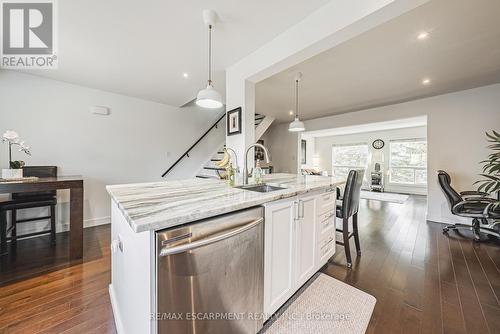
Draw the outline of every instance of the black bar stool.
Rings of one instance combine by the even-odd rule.
[[[11,241],[14,245],[18,239],[31,237],[50,233],[51,237],[51,244],[55,244],[56,240],[56,230],[55,226],[56,220],[56,213],[57,195],[56,191],[46,191],[42,192],[20,193],[12,193],[12,199],[8,201],[0,202],[0,252],[5,253],[7,248],[7,233],[11,233]],[[23,175],[27,177],[35,176],[36,177],[57,177],[57,166],[27,166],[23,168]],[[18,235],[17,230],[17,224],[37,221],[50,220],[50,229],[38,232]],[[17,219],[17,210],[33,208],[40,208],[43,207],[49,207],[49,215],[47,216],[22,219]],[[11,210],[11,226],[7,229],[7,212]]]
[[[337,193],[337,199],[341,200],[341,204],[337,202],[336,213],[336,217],[343,220],[343,224],[342,229],[336,229],[336,231],[341,232],[343,236],[343,242],[337,241],[336,244],[342,245],[345,249],[347,266],[348,268],[352,267],[350,248],[349,242],[350,238],[354,236],[355,243],[358,257],[361,253],[358,229],[358,215],[361,188],[364,174],[364,170],[351,170],[348,175],[347,181],[345,187],[343,197],[341,197],[339,190]],[[353,232],[349,234],[349,220],[352,216],[353,228]]]

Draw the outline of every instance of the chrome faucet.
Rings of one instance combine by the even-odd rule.
[[[248,184],[249,173],[248,168],[248,152],[249,152],[251,148],[258,147],[262,148],[264,152],[265,156],[266,163],[270,162],[267,148],[261,144],[257,143],[254,143],[248,147],[245,153],[245,157],[243,175],[243,184],[246,185]]]
[[[233,155],[235,159],[235,165],[233,166],[235,169],[237,174],[238,173],[240,172],[240,168],[238,162],[238,158],[236,152],[234,151],[235,150],[229,147],[226,147],[225,149],[230,152],[234,154]]]

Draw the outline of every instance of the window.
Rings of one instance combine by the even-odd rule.
[[[341,145],[334,145],[332,149],[332,167],[333,175],[343,177],[347,177],[349,170],[362,168],[365,169],[367,168],[368,155],[368,144],[364,143],[359,144]]]
[[[406,140],[390,141],[390,183],[398,184],[419,185],[427,185],[427,143],[425,139],[413,139],[411,140]]]

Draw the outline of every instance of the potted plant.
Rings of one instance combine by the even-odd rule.
[[[486,133],[488,140],[491,144],[487,146],[493,151],[488,155],[488,159],[480,162],[483,164],[483,173],[479,175],[481,175],[485,179],[476,182],[476,184],[480,184],[478,190],[483,191],[487,193],[492,194],[500,191],[500,134],[493,130],[492,134]],[[500,207],[500,198],[494,205],[495,209],[496,208]]]
[[[19,136],[17,132],[12,130],[7,130],[2,137],[2,142],[7,143],[9,152],[9,169],[2,169],[2,178],[6,179],[19,178],[23,177],[23,168],[25,164],[23,161],[12,161],[12,146],[19,146],[19,152],[23,152],[28,155],[31,155],[30,147],[26,145],[24,141],[21,141]]]

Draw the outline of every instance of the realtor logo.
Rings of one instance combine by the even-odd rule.
[[[57,68],[56,42],[55,35],[56,28],[55,13],[55,0],[31,0],[30,2],[17,0],[0,0],[1,6],[1,34],[2,38],[1,49],[1,60],[0,64],[2,68],[19,69],[48,69]]]

